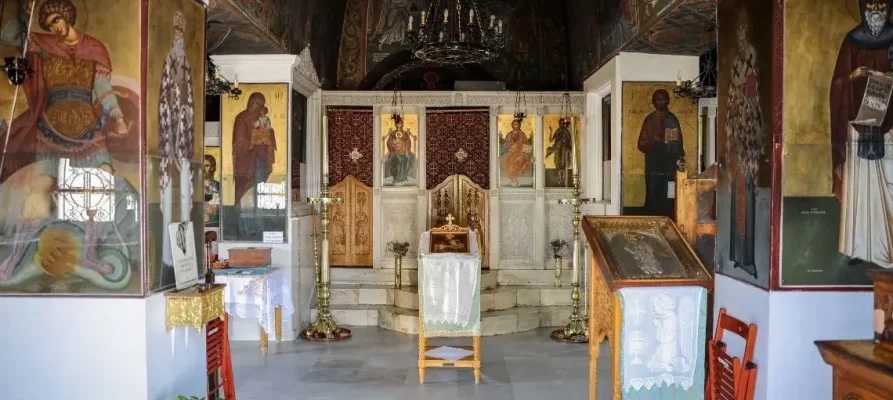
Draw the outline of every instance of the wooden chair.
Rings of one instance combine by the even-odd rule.
[[[472,336],[472,346],[450,346],[473,352],[469,356],[456,360],[449,360],[429,355],[428,352],[442,346],[428,346],[429,337],[448,337],[452,335],[426,331],[423,312],[423,292],[422,281],[420,276],[418,289],[419,301],[418,332],[418,367],[420,383],[425,383],[426,368],[431,367],[473,368],[475,384],[480,383],[481,373],[481,339],[480,332]],[[421,252],[428,252],[430,247],[434,247],[434,242],[431,233],[458,233],[468,235],[467,245],[471,255],[477,256],[478,264],[478,270],[480,270],[480,253],[475,241],[475,235],[469,228],[461,227],[453,224],[454,217],[450,214],[447,218],[447,224],[440,227],[433,228],[423,236],[422,244],[419,248]],[[423,267],[422,259],[425,255],[420,255],[419,260],[420,274]],[[480,297],[476,296],[476,309],[480,310]],[[477,285],[480,291],[480,278]]]
[[[233,377],[230,348],[228,334],[228,326],[226,317],[209,322],[206,328],[206,347],[207,361],[208,391],[207,400],[214,400],[223,399],[226,400],[236,400]],[[222,390],[223,396],[219,396]]]
[[[728,315],[725,308],[721,308],[719,313],[715,337],[708,342],[708,361],[707,400],[753,400],[755,384],[757,373],[757,365],[752,362],[757,332],[757,326],[752,323],[748,325],[741,321]],[[724,330],[742,337],[745,341],[744,353],[742,358],[730,356],[727,352],[727,345],[723,340]]]
[[[677,172],[676,179],[676,216],[675,221],[677,226],[691,247],[697,249],[697,241],[700,236],[716,236],[716,220],[702,221],[699,217],[698,201],[702,193],[715,192],[717,184],[717,165],[714,164],[702,173],[697,175],[690,175],[683,164]]]

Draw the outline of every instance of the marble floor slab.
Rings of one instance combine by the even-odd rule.
[[[516,334],[482,338],[482,381],[475,386],[471,370],[429,368],[424,386],[418,383],[416,336],[399,333],[376,327],[353,327],[354,337],[348,341],[336,343],[317,343],[300,340],[282,343],[271,342],[267,356],[260,355],[256,342],[234,342],[232,346],[233,366],[238,400],[269,400],[290,399],[313,400],[476,400],[541,400],[562,399],[583,400],[588,397],[587,345],[557,343],[548,338],[552,329],[544,328]],[[600,381],[599,400],[611,398],[610,373],[607,344],[603,343],[599,369]],[[453,339],[430,339],[437,345],[457,345],[463,342]]]

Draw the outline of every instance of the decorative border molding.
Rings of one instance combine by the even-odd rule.
[[[403,103],[409,105],[436,106],[478,106],[482,107],[499,106],[514,106],[516,92],[435,92],[402,92]],[[355,106],[390,105],[393,98],[393,92],[389,91],[323,91],[323,106]],[[562,107],[564,92],[523,92],[526,99],[526,107]],[[571,106],[582,107],[584,103],[584,94],[580,92],[570,92],[570,100]]]
[[[321,86],[311,55],[309,43],[300,54],[297,61],[292,69],[292,79],[293,89],[298,90],[303,96],[309,97]]]

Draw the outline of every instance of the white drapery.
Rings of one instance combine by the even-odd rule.
[[[276,268],[267,274],[259,275],[215,275],[215,283],[226,284],[224,291],[224,301],[227,314],[234,315],[244,319],[257,319],[258,323],[268,333],[275,333],[275,307],[282,307],[282,321],[289,321],[294,311],[286,270]]]

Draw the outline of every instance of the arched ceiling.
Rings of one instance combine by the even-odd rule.
[[[478,0],[480,4],[495,10],[506,9],[507,17],[531,26],[531,31],[510,46],[514,52],[499,65],[486,68],[497,80],[509,81],[525,73],[526,89],[572,89],[581,87],[582,81],[619,51],[693,55],[703,54],[715,46],[716,0]],[[319,76],[325,88],[352,89],[370,88],[370,80],[387,76],[379,64],[369,61],[371,50],[359,55],[347,54],[357,48],[344,43],[373,43],[370,48],[375,47],[374,30],[359,28],[356,24],[381,13],[379,9],[392,3],[380,0],[210,0],[209,10],[208,47],[224,39],[211,54],[297,54],[309,43]],[[382,61],[406,49],[395,48],[373,56]],[[393,65],[394,71],[401,65]]]

